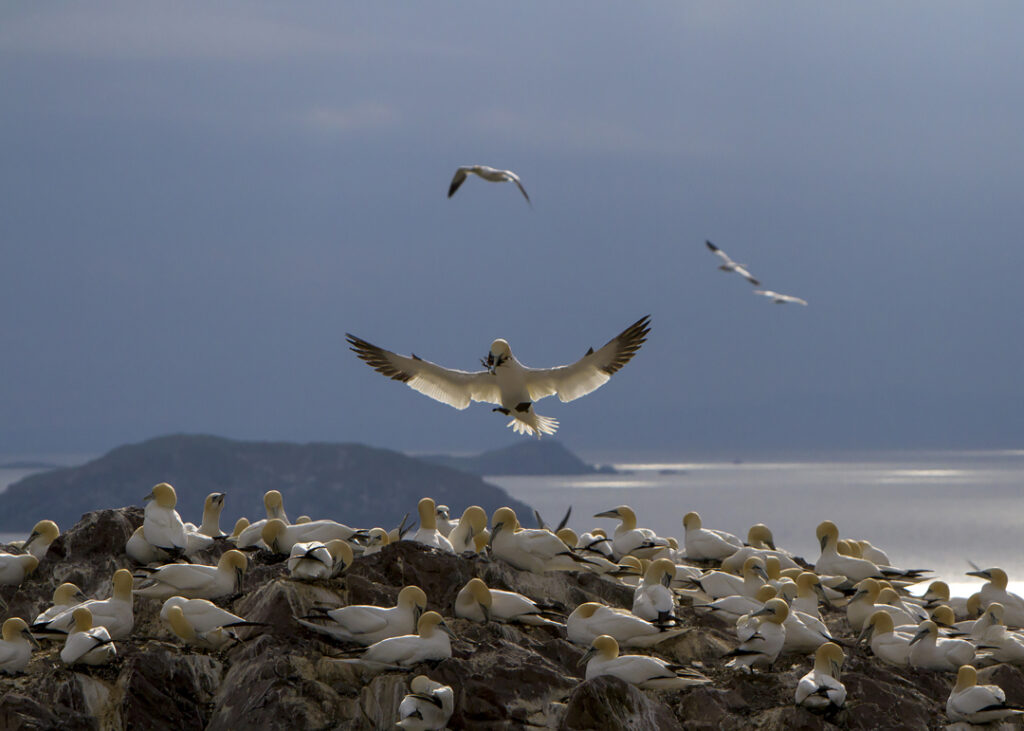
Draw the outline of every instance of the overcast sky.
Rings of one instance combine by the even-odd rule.
[[[548,398],[536,410],[561,421],[560,438],[573,448],[715,450],[1021,446],[1024,436],[1021,272],[1024,268],[1024,6],[1017,2],[699,3],[605,3],[601,2],[287,3],[243,2],[4,3],[0,20],[0,453],[99,450],[169,432],[206,432],[241,438],[356,441],[408,450],[473,451],[517,440],[486,404],[458,412],[377,375],[346,349],[344,332],[455,368],[475,369],[494,337],[504,337],[527,366],[568,363],[650,312],[653,333],[637,357],[597,392],[569,405]],[[703,240],[712,239],[773,289],[805,297],[810,307],[772,305],[739,277],[719,272]],[[451,201],[444,197],[455,166],[473,162],[515,169],[535,203],[531,209],[513,187],[470,179]]]

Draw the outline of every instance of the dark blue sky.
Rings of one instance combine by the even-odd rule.
[[[175,430],[248,438],[353,440],[410,450],[474,450],[513,441],[501,418],[479,403],[460,413],[380,377],[346,350],[344,332],[452,367],[474,369],[494,337],[505,337],[527,365],[548,366],[576,359],[646,313],[653,314],[653,334],[635,359],[598,392],[569,405],[544,400],[537,411],[561,420],[560,438],[576,448],[793,449],[938,446],[1019,446],[1024,438],[1022,371],[1024,130],[1024,7],[1017,3],[858,3],[839,7],[805,3],[451,3],[382,8],[374,3],[7,4],[0,12],[0,335],[0,453],[97,450]],[[771,305],[738,277],[716,271],[705,237],[751,268],[767,287],[807,298],[808,308]],[[451,201],[444,198],[454,168],[471,162],[516,169],[536,205],[528,207],[514,188],[470,180]]]

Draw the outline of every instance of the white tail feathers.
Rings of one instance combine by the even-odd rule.
[[[536,435],[539,439],[542,434],[553,435],[558,430],[559,423],[555,418],[541,416],[531,411],[517,415],[506,425],[512,428],[514,432],[521,434]]]

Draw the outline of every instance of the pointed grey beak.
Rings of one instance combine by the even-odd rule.
[[[914,637],[910,640],[909,645],[914,645],[928,635],[929,633],[927,629],[922,629],[917,632]]]
[[[759,566],[754,566],[754,572],[762,578],[766,582],[770,581],[768,575],[765,569]]]
[[[827,535],[822,537],[820,540],[820,547],[822,551],[825,549],[826,545],[828,542],[828,537]]]
[[[594,515],[593,517],[598,518],[619,518],[620,516],[617,510],[609,510]]]
[[[597,654],[596,648],[592,647],[586,651],[577,664],[578,666],[582,666],[586,664],[589,660]]]
[[[766,541],[766,543],[769,547],[771,550],[775,551],[777,550],[776,545],[775,545],[773,540],[770,539]]]
[[[23,549],[27,550],[29,546],[35,539],[39,537],[40,533],[33,531],[25,542],[22,547]]]
[[[991,580],[991,575],[990,570],[973,570],[975,571],[966,572],[966,575],[970,576],[974,576],[988,580]]]
[[[769,607],[765,607],[751,614],[752,617],[770,615],[774,614],[773,609]]]
[[[869,641],[873,635],[875,627],[873,624],[866,624],[858,636],[857,643],[860,643],[865,641]]]
[[[485,618],[485,622],[488,623],[491,621],[491,615],[490,608],[480,602],[480,606]]]
[[[27,629],[22,630],[22,634],[27,638],[36,649],[40,649],[41,645],[31,632]]]
[[[503,527],[504,523],[500,522],[494,525],[488,540],[488,544],[487,544],[489,548],[493,546],[493,542],[495,537],[498,533]]]
[[[672,577],[667,573],[662,575],[660,581],[661,585],[665,586],[666,588],[670,587],[672,581]]]
[[[839,663],[834,660],[830,662],[832,673],[832,678],[839,679],[841,672],[841,667]]]
[[[144,503],[154,499],[154,495],[152,491],[146,495],[143,499]]]
[[[868,591],[864,589],[858,589],[850,599],[850,603],[851,602],[855,601],[864,596],[868,596]]]
[[[447,625],[443,620],[438,626],[439,628],[447,634],[453,639],[458,639],[453,633],[451,629]]]

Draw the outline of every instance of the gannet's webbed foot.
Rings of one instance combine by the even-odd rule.
[[[498,412],[502,414],[507,416],[511,413],[509,409],[502,407],[496,407],[492,409],[492,412]]]
[[[515,408],[516,411],[520,413],[525,413],[529,411],[532,405],[532,402],[520,402]]]

